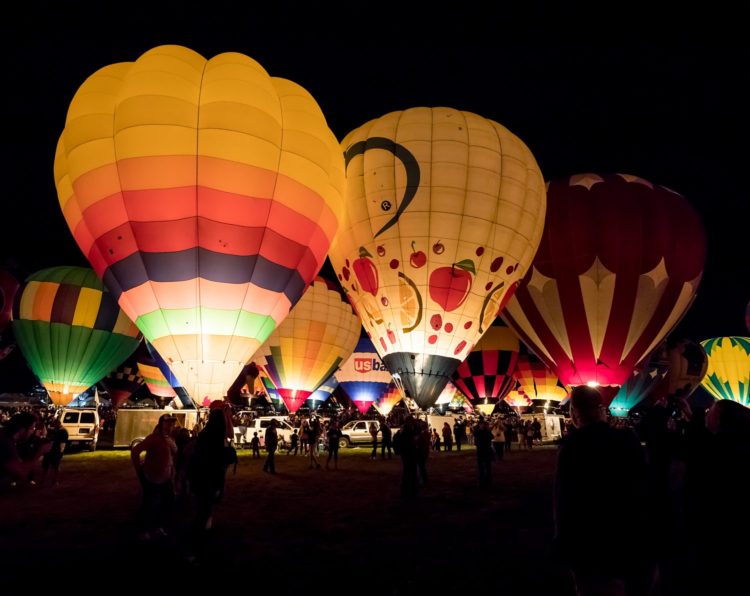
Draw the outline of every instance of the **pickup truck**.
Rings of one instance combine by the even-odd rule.
[[[368,444],[372,444],[372,436],[369,431],[369,426],[372,421],[380,428],[380,423],[376,420],[357,420],[346,423],[341,429],[342,435],[339,440],[339,448],[349,447],[353,445]],[[377,437],[379,444],[382,439],[382,434],[379,430]],[[391,426],[392,436],[396,433],[398,429]]]

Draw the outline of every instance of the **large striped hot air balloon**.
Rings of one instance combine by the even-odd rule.
[[[517,384],[513,376],[519,355],[520,343],[518,337],[497,318],[466,358],[458,367],[453,376],[453,382],[470,400],[472,405],[485,404],[496,404]]]
[[[326,381],[351,354],[357,343],[361,328],[360,322],[333,282],[317,277],[305,292],[302,298],[286,319],[271,335],[255,356],[256,363],[262,366],[272,380],[289,411],[293,413]]]
[[[19,288],[19,283],[10,273],[0,268],[0,335],[12,318],[12,311],[15,295]]]
[[[544,235],[531,269],[501,315],[539,357],[568,385],[584,384],[616,387],[624,383],[636,367],[678,322],[691,304],[702,275],[706,254],[704,230],[697,213],[684,198],[672,191],[633,176],[584,174],[552,182],[548,188],[548,209]]]
[[[519,138],[497,123],[474,114],[447,108],[417,108],[385,115],[351,132],[342,143],[347,165],[346,199],[341,228],[331,249],[330,258],[342,284],[383,361],[396,381],[422,409],[433,405],[455,370],[494,320],[505,299],[528,269],[541,237],[545,210],[545,195],[542,175],[530,151]]]
[[[373,404],[387,391],[393,380],[390,373],[382,362],[372,342],[366,337],[361,337],[357,343],[353,353],[340,367],[335,376],[343,390],[356,406],[361,413],[365,414]]]
[[[402,401],[403,397],[399,389],[394,384],[390,384],[386,391],[377,401],[374,406],[382,416],[388,416],[393,409],[395,405]]]
[[[703,387],[713,396],[717,399],[725,399],[735,401],[750,408],[750,338],[731,336],[708,339],[701,342],[708,356],[708,368],[707,373],[702,382]]]
[[[338,224],[343,184],[343,156],[315,100],[303,88],[288,80],[270,77],[258,63],[243,54],[223,53],[209,60],[182,46],[159,46],[145,53],[134,62],[110,65],[89,76],[73,98],[55,156],[55,178],[62,212],[81,250],[133,320],[197,401],[221,398],[252,355],[289,312],[322,265]]]
[[[32,370],[46,388],[53,403],[57,405],[65,405],[73,400],[75,396],[92,386],[127,358],[136,348],[141,339],[138,329],[119,307],[113,295],[105,289],[93,270],[77,267],[55,267],[40,271],[27,278],[12,324],[17,342]]]

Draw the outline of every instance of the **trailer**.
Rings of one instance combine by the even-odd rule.
[[[147,436],[153,432],[158,423],[160,416],[166,413],[173,415],[177,418],[177,425],[192,430],[198,421],[198,410],[132,409],[120,408],[117,412],[114,436],[113,447],[126,447],[130,448],[141,441]]]

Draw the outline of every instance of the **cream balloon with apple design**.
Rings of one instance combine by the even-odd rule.
[[[344,217],[329,255],[341,283],[384,362],[405,394],[425,409],[435,402],[451,375],[486,330],[528,268],[541,238],[545,211],[545,189],[542,175],[529,149],[503,126],[477,115],[448,108],[416,108],[379,117],[350,133],[342,142],[347,168]]]

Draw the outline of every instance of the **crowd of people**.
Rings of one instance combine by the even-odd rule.
[[[570,568],[580,594],[657,594],[659,583],[669,582],[671,565],[694,570],[693,583],[708,589],[740,579],[741,550],[730,548],[736,538],[750,535],[750,521],[729,505],[750,492],[750,410],[728,400],[715,403],[707,413],[691,409],[684,400],[676,404],[662,398],[649,406],[637,424],[630,419],[610,418],[597,390],[580,386],[573,391],[570,404],[571,425],[563,425],[554,486],[555,551]],[[198,553],[212,524],[213,509],[223,493],[225,475],[236,441],[234,426],[243,424],[243,417],[224,405],[201,413],[193,429],[179,428],[174,415],[165,412],[152,434],[131,450],[131,459],[143,492],[139,516],[140,538],[150,541],[166,534],[167,519],[176,499],[194,498],[196,512],[190,553]],[[503,460],[512,449],[530,449],[542,441],[542,423],[535,418],[523,419],[517,416],[458,416],[431,428],[427,418],[406,413],[395,427],[393,417],[378,416],[369,420],[373,458],[401,457],[401,495],[413,499],[428,481],[428,456],[472,444],[476,452],[479,487],[491,488],[493,462]],[[56,483],[68,436],[53,410],[20,410],[0,413],[0,485]],[[309,469],[337,469],[341,428],[353,415],[345,410],[338,416],[299,415],[289,418],[295,428],[285,454],[309,458]],[[265,430],[263,471],[275,475],[279,442],[274,421]],[[251,442],[254,457],[261,458],[261,442],[256,433]],[[703,574],[706,569],[722,570],[719,576]],[[616,526],[602,521],[616,519]]]

